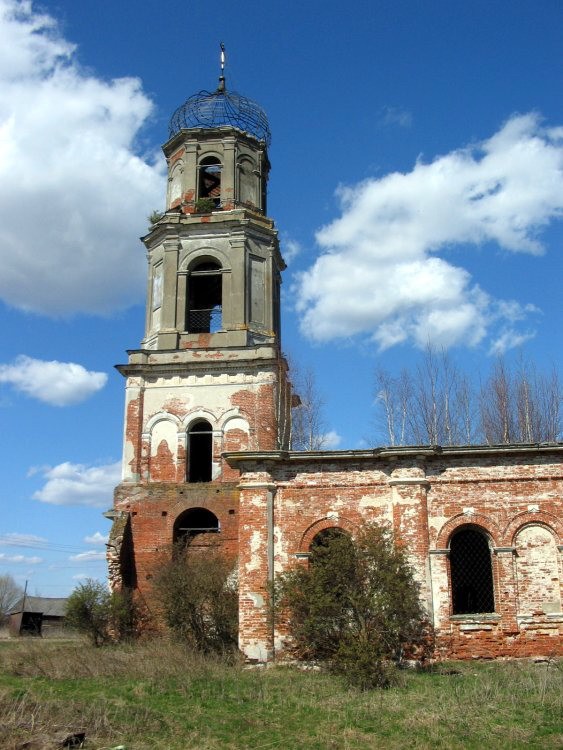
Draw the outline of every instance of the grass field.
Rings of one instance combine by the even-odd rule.
[[[268,749],[363,750],[371,748],[547,748],[563,748],[562,702],[563,665],[553,662],[457,663],[437,666],[430,672],[401,671],[399,687],[364,694],[346,689],[337,678],[321,673],[290,668],[246,669],[242,665],[199,658],[172,643],[158,642],[94,649],[82,642],[0,641],[0,747],[4,750],[35,739],[37,748],[55,747],[48,743],[78,729],[86,732],[86,748],[114,748],[121,745],[128,750],[203,750]]]

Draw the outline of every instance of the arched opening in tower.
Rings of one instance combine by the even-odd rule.
[[[207,421],[203,420],[192,425],[189,430],[188,435],[188,474],[187,479],[190,483],[211,481],[212,473],[213,435],[211,426]]]
[[[222,328],[222,280],[221,267],[216,262],[203,262],[190,272],[187,317],[187,329],[189,333],[214,333]]]
[[[215,157],[206,157],[201,162],[199,166],[199,174],[198,199],[210,199],[216,208],[220,208],[221,204],[221,178],[222,166],[220,160]]]
[[[475,527],[463,527],[451,538],[449,559],[450,567],[452,598],[452,614],[466,614],[489,613],[495,612],[491,553],[487,536],[479,529]]]
[[[173,531],[173,541],[175,545],[179,543],[187,544],[191,544],[195,538],[201,535],[214,534],[219,533],[220,529],[219,521],[215,514],[205,508],[197,507],[188,509],[179,515],[174,524]]]

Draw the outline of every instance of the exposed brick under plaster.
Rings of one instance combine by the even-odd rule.
[[[421,589],[421,596],[436,628],[438,656],[460,658],[562,655],[563,616],[561,612],[561,541],[563,534],[560,512],[563,487],[562,453],[544,450],[525,456],[490,450],[483,456],[392,460],[354,457],[353,451],[345,460],[334,461],[329,454],[285,458],[280,454],[229,454],[229,474],[209,483],[197,484],[154,482],[120,484],[116,492],[115,509],[129,514],[137,586],[146,601],[150,603],[150,579],[155,566],[170,547],[175,519],[189,507],[206,507],[218,517],[221,531],[214,539],[229,556],[238,556],[240,592],[240,644],[249,658],[266,661],[283,648],[285,632],[271,633],[267,604],[268,579],[292,565],[307,563],[303,558],[316,534],[327,527],[341,527],[352,534],[365,521],[390,525],[397,541],[406,547]],[[480,528],[490,541],[496,612],[483,615],[452,615],[450,570],[447,552],[452,533],[466,525]],[[243,470],[238,489],[235,480],[238,469]],[[238,434],[233,444],[245,436]]]

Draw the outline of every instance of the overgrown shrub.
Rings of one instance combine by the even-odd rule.
[[[127,590],[116,592],[110,592],[104,583],[92,579],[88,579],[75,589],[68,599],[66,615],[66,624],[87,636],[94,646],[101,646],[110,641],[123,640],[134,636],[136,628],[135,608],[131,592]]]
[[[199,214],[210,213],[216,209],[215,201],[211,198],[201,198],[195,201],[195,212]]]
[[[211,548],[195,549],[189,545],[176,545],[170,560],[161,565],[154,579],[154,591],[160,603],[165,622],[172,632],[188,643],[191,648],[204,652],[222,652],[235,649],[238,641],[238,588],[236,574],[233,562]]]
[[[402,548],[396,547],[388,530],[369,524],[353,539],[338,530],[326,531],[318,544],[313,545],[308,567],[299,567],[282,575],[274,593],[278,617],[286,618],[297,657],[325,662],[331,670],[341,674],[352,684],[362,689],[388,686],[393,676],[392,662],[400,659],[405,648],[422,642],[427,632],[417,584]]]

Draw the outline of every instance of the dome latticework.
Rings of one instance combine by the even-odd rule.
[[[214,128],[226,126],[235,127],[246,132],[269,145],[271,140],[271,133],[266,115],[262,108],[255,102],[233,91],[228,91],[220,87],[214,92],[202,91],[189,97],[172,115],[169,126],[169,134],[170,138],[183,129],[190,128]]]

